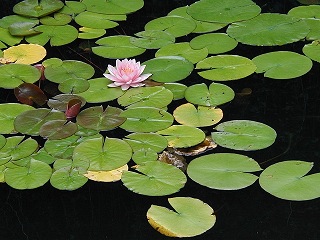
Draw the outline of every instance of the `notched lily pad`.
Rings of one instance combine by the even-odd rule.
[[[37,0],[25,0],[21,2],[16,4],[13,8],[13,12],[20,15],[31,17],[36,17],[36,18],[51,14],[52,13],[57,11],[63,7],[64,5],[62,1],[58,0],[40,0],[40,2]]]

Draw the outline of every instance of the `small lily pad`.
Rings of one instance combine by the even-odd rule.
[[[216,83],[211,83],[209,87],[206,84],[202,83],[200,84],[196,84],[188,87],[185,92],[185,97],[187,101],[197,105],[208,106],[214,107],[215,106],[221,105],[230,101],[234,98],[235,94],[232,88],[228,87],[227,85]]]
[[[151,161],[157,161],[158,157],[158,153],[151,149],[141,149],[139,150],[134,152],[132,156],[132,160],[137,164],[143,164],[144,162]]]
[[[3,28],[9,28],[9,26],[15,23],[21,23],[25,22],[32,23],[36,25],[39,24],[39,20],[38,19],[26,17],[18,15],[9,15],[0,19],[0,27]]]
[[[44,105],[47,101],[47,97],[44,93],[37,85],[28,83],[23,83],[16,88],[14,89],[14,93],[17,99],[22,103],[32,106],[34,102],[40,106]]]
[[[79,28],[79,34],[78,38],[83,39],[92,39],[97,38],[103,36],[106,32],[106,30],[104,29],[100,29],[84,27],[80,27],[82,28]]]
[[[158,134],[154,133],[133,133],[128,135],[127,135],[125,139],[124,140],[130,145],[134,152],[138,151],[142,149],[150,149],[156,152],[160,152],[164,150],[167,146],[167,142],[166,138]]]
[[[85,105],[86,102],[85,99],[77,95],[73,94],[60,94],[55,96],[51,99],[49,99],[48,103],[47,103],[49,107],[60,111],[66,111],[70,102],[71,101],[75,100],[79,100],[81,103],[81,107]]]
[[[165,129],[172,125],[174,119],[172,115],[165,111],[161,109],[150,107],[139,107],[135,108],[130,108],[124,111],[119,116],[127,118],[126,120],[120,127],[128,131],[139,132],[154,132],[160,130]]]
[[[151,75],[152,80],[159,82],[175,82],[184,79],[188,76],[190,75],[194,68],[193,64],[189,61],[182,57],[176,56],[165,56],[163,57],[159,57],[151,59],[143,63],[143,65],[146,65],[145,72],[152,73],[152,77]]]
[[[137,37],[132,37],[130,38],[130,42],[134,45],[141,48],[152,49],[157,49],[167,45],[175,42],[175,37],[171,34],[169,32],[165,32],[160,30],[149,30],[145,31],[139,32],[134,35]]]
[[[213,209],[207,204],[198,199],[193,198],[189,197],[177,197],[173,198],[169,198],[168,201],[175,211],[173,211],[167,208],[155,205],[151,205],[147,213],[147,218],[150,225],[159,232],[164,235],[171,237],[177,237],[181,238],[186,237],[193,237],[201,234],[213,227],[216,221],[216,217],[213,213]]]
[[[235,80],[243,78],[248,76],[252,74],[256,69],[255,64],[248,58],[236,55],[218,55],[216,56],[209,57],[197,63],[196,69],[209,69],[207,70],[198,72],[199,75],[204,78],[209,80],[222,81]]]
[[[202,106],[198,106],[197,109],[192,103],[189,103],[181,105],[174,110],[173,115],[176,121],[183,125],[197,127],[201,127],[210,126],[220,122],[223,116],[223,113],[221,109],[213,107]]]
[[[47,16],[40,18],[40,22],[45,25],[57,26],[61,26],[66,25],[71,22],[72,18],[72,17],[66,14],[60,13],[56,13],[52,16],[54,17]]]
[[[52,120],[47,122],[42,125],[39,131],[39,135],[45,138],[54,140],[66,138],[74,134],[77,130],[77,124],[74,123],[69,121],[61,120]]]
[[[50,182],[52,186],[60,190],[69,190],[67,191],[75,190],[83,186],[88,180],[89,179],[82,175],[84,174],[76,168],[70,167],[63,167],[65,168],[61,168],[54,172],[53,173],[50,179]]]
[[[252,60],[257,67],[256,72],[259,73],[264,73],[265,77],[276,79],[289,79],[298,77],[303,75],[310,71],[312,67],[312,61],[307,57],[294,52],[284,51],[279,51],[275,52],[271,52],[260,55],[252,59]]]
[[[40,34],[34,28],[37,24],[38,23],[30,22],[15,22],[17,23],[12,23],[8,28],[9,31],[12,36],[22,36],[20,37],[33,35]]]
[[[231,149],[248,151],[257,150],[261,149],[266,148],[273,144],[276,138],[276,133],[274,129],[262,123],[253,121],[245,120],[234,120],[232,121],[224,122],[215,127],[216,132],[211,133],[213,141],[220,146]]]
[[[320,40],[316,41],[311,42],[313,43],[307,44],[305,45],[302,50],[305,55],[313,60],[319,62],[320,64]]]
[[[157,132],[159,134],[164,135],[168,141],[168,147],[181,148],[190,147],[196,145],[200,143],[205,139],[205,135],[203,131],[197,128],[189,126],[177,125],[173,125],[168,128]]]
[[[89,28],[104,29],[108,29],[113,28],[119,25],[119,24],[115,22],[110,20],[110,16],[109,18],[108,15],[97,13],[86,11],[84,11],[76,16],[75,18],[75,22],[81,26],[83,26]],[[125,20],[125,15],[124,18],[123,20]]]
[[[0,27],[0,48],[6,48],[6,45],[3,44],[6,44],[12,46],[13,46],[20,43],[23,38],[23,37],[16,36],[12,36],[9,31],[8,29]]]
[[[84,174],[84,176],[91,180],[101,182],[113,182],[118,181],[121,179],[122,173],[123,171],[127,171],[128,170],[128,166],[127,164],[119,168],[109,171],[86,171],[88,172]]]
[[[36,17],[36,18],[51,14],[52,13],[57,11],[60,9],[64,6],[63,2],[59,0],[41,0],[39,3],[38,0],[25,0],[21,2],[16,4],[13,8],[13,12],[20,15],[25,16],[32,17]]]
[[[60,9],[59,13],[70,14],[68,15],[78,14],[86,10],[86,5],[81,2],[73,1],[65,1],[65,4],[63,8],[61,9]]]
[[[270,166],[263,171],[260,176],[259,181],[261,187],[266,191],[272,195],[282,199],[294,201],[302,201],[314,199],[320,197],[320,191],[318,187],[320,182],[320,173],[316,173],[308,175],[306,175],[311,169],[313,166],[313,162],[307,162],[296,160],[287,161],[279,162]]]
[[[187,86],[183,84],[179,83],[164,83],[163,86],[168,89],[173,93],[173,100],[177,100],[182,99],[185,97],[185,92],[187,88]]]
[[[127,171],[123,172],[121,180],[126,187],[130,190],[136,193],[149,196],[160,196],[169,195],[179,191],[185,184],[187,180],[186,176],[182,171],[175,167],[171,165],[157,161],[148,161],[144,163],[135,167],[136,172],[131,171]]]
[[[246,156],[238,154],[228,153],[217,153],[199,157],[191,161],[188,166],[187,171],[189,177],[194,181],[204,186],[215,189],[226,190],[235,190],[244,188],[249,186],[253,184],[253,183],[259,178],[250,172],[260,171],[261,169],[258,163],[252,159]]]

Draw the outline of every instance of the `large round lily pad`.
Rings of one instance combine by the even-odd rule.
[[[227,34],[239,42],[250,45],[267,46],[271,46],[282,45],[298,41],[306,37],[309,32],[309,29],[306,23],[300,19],[289,16],[284,14],[268,13],[264,13],[252,19],[246,21],[234,23],[229,26],[227,30]]]
[[[200,184],[210,188],[224,190],[235,190],[244,188],[249,186],[253,184],[253,183],[259,178],[250,172],[260,171],[261,169],[258,163],[252,159],[246,156],[238,154],[226,153],[218,153],[216,154],[212,154],[199,157],[191,161],[188,166],[187,171],[189,177],[194,181]]]
[[[277,135],[274,129],[262,123],[253,121],[245,120],[234,120],[232,121],[224,122],[215,127],[216,132],[212,132],[211,135],[214,142],[223,147],[238,150],[244,150],[246,151],[262,149],[267,147],[273,144]]]
[[[264,73],[265,77],[276,79],[286,79],[295,78],[303,75],[310,71],[312,67],[312,61],[307,57],[294,52],[284,51],[279,51],[277,52],[272,52],[263,54],[256,57],[252,59],[252,60],[257,67],[256,72],[259,73]]]
[[[320,191],[319,187],[320,181],[320,173],[316,173],[308,175],[306,175],[311,169],[313,166],[313,162],[307,162],[296,160],[287,161],[279,162],[270,166],[263,171],[260,176],[259,181],[260,185],[264,190],[273,195],[279,198],[287,200],[302,201],[314,199],[320,197]]]
[[[198,199],[187,197],[177,197],[175,198],[169,198],[168,201],[175,211],[173,211],[167,208],[155,205],[153,205],[148,209],[147,216],[148,221],[152,227],[164,235],[171,237],[191,237],[199,235],[205,232],[211,228],[216,223],[216,218],[213,214],[213,209],[207,204]]]
[[[124,185],[130,190],[136,193],[149,196],[162,196],[171,194],[179,191],[185,184],[187,180],[186,176],[182,171],[175,167],[171,165],[157,161],[149,161],[135,167],[136,172],[131,171],[127,171],[123,172],[121,179]]]

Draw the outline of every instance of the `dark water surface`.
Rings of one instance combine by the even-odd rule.
[[[0,240],[119,240],[150,240],[171,239],[156,232],[147,222],[146,213],[151,204],[169,207],[166,197],[146,197],[127,190],[120,182],[112,184],[89,182],[78,190],[70,192],[56,190],[49,184],[37,189],[20,191],[12,189],[5,184],[0,184]],[[239,119],[247,119],[262,122],[274,128],[278,134],[276,142],[269,148],[253,152],[239,152],[255,159],[264,168],[279,161],[290,160],[298,160],[315,162],[312,172],[320,172],[320,82],[319,63],[314,62],[313,70],[302,77],[288,80],[275,80],[263,78],[262,74],[254,74],[244,79],[225,83],[238,93],[244,88],[252,88],[252,94],[244,97],[237,95],[233,101],[222,108],[224,112],[223,121]],[[186,196],[198,198],[207,203],[216,211],[217,221],[214,227],[204,234],[191,239],[234,240],[238,239],[277,240],[320,240],[320,199],[301,202],[295,202],[278,199],[262,190],[258,183],[239,191],[217,191],[199,185],[188,179],[186,186],[179,192],[169,197]],[[145,8],[129,16],[127,21],[115,30],[130,35],[143,30],[145,23],[154,18],[165,15],[174,8],[195,2],[183,0],[145,0]],[[296,43],[280,47],[260,48],[240,45],[230,54],[238,54],[251,58],[264,52],[288,49],[300,53],[303,43]],[[294,1],[256,1],[262,8],[264,12],[276,12],[285,13],[291,8],[299,4]],[[16,1],[8,0],[0,0],[0,11],[1,17],[8,14]],[[70,49],[62,47],[61,51],[56,57],[68,59],[82,59]],[[104,70],[107,64],[105,60],[86,53],[85,57],[93,61]],[[184,83],[200,81],[196,74],[189,77]],[[153,52],[149,55],[137,56],[138,60],[143,61],[154,56]],[[176,40],[179,42],[192,40],[193,35]],[[215,152],[232,152],[218,147]],[[112,30],[108,34],[118,34]],[[102,75],[97,69],[97,75]]]

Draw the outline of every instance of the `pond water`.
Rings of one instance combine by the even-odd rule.
[[[152,239],[171,239],[160,234],[149,225],[146,218],[146,212],[152,204],[169,207],[167,196],[159,197],[148,197],[131,192],[119,182],[109,184],[90,181],[82,187],[74,191],[60,191],[54,188],[48,183],[42,187],[32,190],[15,190],[5,184],[0,184],[0,240],[43,240],[73,240],[85,239],[89,240]],[[275,144],[265,149],[251,152],[229,151],[244,154],[255,159],[263,169],[279,161],[296,160],[314,162],[313,172],[320,172],[320,137],[319,133],[320,123],[320,79],[319,63],[313,62],[313,69],[302,77],[286,80],[265,79],[262,74],[255,74],[240,80],[225,83],[237,93],[234,100],[222,107],[224,114],[223,121],[239,119],[248,119],[264,123],[275,129],[278,135]],[[319,219],[320,215],[320,199],[298,202],[279,199],[262,190],[257,182],[245,189],[234,191],[222,191],[209,189],[188,179],[186,186],[170,197],[186,196],[200,199],[211,206],[216,211],[217,221],[213,228],[203,234],[192,239],[224,239],[294,240],[298,239],[311,240],[320,239]],[[145,0],[145,8],[128,16],[128,20],[115,30],[131,35],[142,30],[145,23],[157,17],[164,16],[174,8],[191,4],[196,1],[188,0]],[[252,47],[241,44],[229,54],[237,54],[251,58],[264,52],[280,50],[289,50],[301,53],[302,42],[277,47]],[[261,7],[263,12],[274,12],[285,13],[293,7],[299,5],[296,1],[259,1],[255,1]],[[86,60],[76,53],[80,51],[75,44],[71,44],[69,48],[62,46],[58,58]],[[89,53],[80,53],[105,71],[108,62]],[[1,1],[0,17],[7,15],[16,1]],[[195,74],[184,80],[185,84],[195,82],[199,75]],[[154,56],[154,52],[150,51],[150,55],[142,55],[139,60],[144,61]],[[246,88],[250,88],[252,93],[244,96],[239,93]],[[212,152],[225,152],[223,148],[217,148]],[[191,35],[180,40],[190,41]],[[49,50],[50,55],[56,50]],[[2,102],[6,99],[1,96]],[[103,74],[97,70],[97,74]]]

